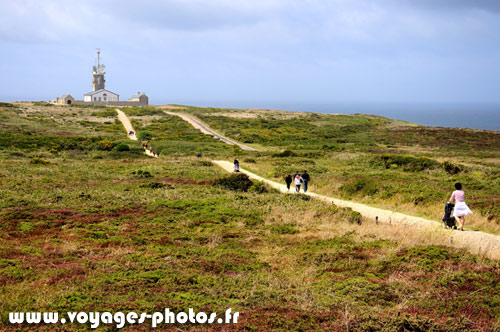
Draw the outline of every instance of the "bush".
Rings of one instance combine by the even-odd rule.
[[[260,194],[269,192],[266,186],[263,182],[259,181],[255,181],[253,185],[254,186],[251,186],[249,191],[255,193]]]
[[[33,105],[36,106],[41,106],[46,107],[53,106],[52,104],[42,101],[37,101],[39,102],[34,102]]]
[[[377,194],[379,190],[376,183],[372,179],[364,177],[348,183],[344,184],[340,187],[340,190],[349,195],[353,195],[357,193],[363,193],[366,195],[372,195]]]
[[[247,192],[250,187],[254,184],[249,178],[246,174],[241,173],[237,173],[221,178],[214,181],[214,184],[224,187],[230,190]]]
[[[31,164],[35,164],[46,165],[51,163],[47,160],[42,158],[37,157],[33,157],[30,162]]]
[[[138,176],[140,178],[151,178],[152,176],[150,172],[148,171],[139,170],[137,171],[133,171],[132,174],[134,174]]]
[[[102,151],[111,151],[113,147],[113,143],[110,141],[105,139],[98,142],[98,149]]]
[[[462,171],[462,167],[459,166],[448,161],[445,161],[442,165],[444,170],[449,174],[452,175],[460,173]]]
[[[430,158],[423,156],[417,157],[409,155],[385,154],[381,156],[381,158],[384,164],[385,168],[395,168],[394,165],[398,166],[402,166],[404,171],[421,171],[427,169],[433,169],[439,166],[440,163]]]
[[[143,184],[139,187],[143,188],[158,189],[166,187],[167,185],[163,183],[159,182],[150,182],[148,183]],[[169,188],[172,189],[174,188]]]
[[[117,114],[115,110],[111,109],[107,110],[96,112],[91,113],[92,116],[101,117],[115,117]]]
[[[300,232],[293,224],[281,224],[277,225],[274,225],[270,227],[271,232],[278,234],[296,234]]]
[[[126,151],[130,151],[130,149],[129,145],[128,145],[124,143],[119,143],[121,144],[116,145],[114,149],[116,151],[121,152]]]
[[[150,140],[155,136],[152,132],[144,130],[138,133],[137,138],[143,140]]]
[[[291,157],[296,156],[296,152],[295,154],[294,152],[289,150],[286,150],[280,153],[274,154],[271,156],[276,157]]]

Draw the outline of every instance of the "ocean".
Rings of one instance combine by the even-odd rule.
[[[282,103],[272,102],[268,103],[246,102],[211,102],[195,103],[179,102],[179,104],[194,105],[204,107],[254,108],[265,109],[276,109],[289,111],[323,113],[362,114],[372,114],[387,117],[392,119],[408,121],[416,124],[439,127],[471,128],[476,129],[500,131],[500,104],[382,104],[372,104],[334,103],[330,104],[310,103]]]

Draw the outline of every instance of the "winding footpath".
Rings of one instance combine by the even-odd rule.
[[[373,207],[363,204],[334,198],[318,194],[311,192],[307,192],[306,195],[340,207],[348,207],[355,211],[359,212],[362,216],[370,220],[393,224],[406,225],[420,231],[425,231],[435,233],[440,233],[446,243],[441,243],[444,245],[449,245],[462,248],[466,248],[472,253],[485,256],[494,259],[500,259],[500,236],[477,231],[465,231],[463,232],[444,229],[441,223],[423,218],[383,209]],[[164,111],[166,114],[178,116],[192,125],[205,134],[211,135],[230,145],[239,145],[243,150],[250,151],[258,151],[255,149],[236,142],[218,134],[195,118],[186,114]],[[278,190],[283,193],[289,193],[285,185],[264,178],[249,171],[240,168],[241,172],[248,175],[252,179],[261,181]],[[130,139],[137,141],[135,132],[126,114],[116,108],[119,119],[125,128]],[[227,161],[215,160],[211,162],[229,172],[233,172],[234,164]],[[156,157],[149,150],[145,149],[145,153],[149,156]]]
[[[203,133],[214,137],[230,145],[235,145],[239,146],[242,150],[249,151],[260,151],[244,144],[239,143],[219,134],[209,127],[201,122],[200,120],[190,115],[183,113],[179,113],[164,111],[166,114],[180,117],[184,120],[189,123],[195,128],[199,130]]]
[[[127,137],[132,140],[136,141],[138,140],[136,134],[136,133],[130,121],[124,112],[118,109],[116,109],[116,110],[118,114],[118,118],[124,127],[127,133]],[[149,156],[158,158],[158,156],[154,155],[149,150],[145,149],[145,154]],[[134,134],[129,134],[132,132]]]
[[[321,195],[312,192],[308,192],[304,194],[331,204],[332,203],[340,207],[348,207],[355,211],[359,212],[363,217],[374,221],[378,217],[378,222],[406,225],[422,231],[440,232],[448,240],[442,245],[449,245],[468,249],[472,253],[486,256],[493,259],[500,259],[500,236],[477,231],[455,231],[443,228],[442,223],[393,211],[372,207],[362,204]],[[247,174],[250,178],[263,182],[283,193],[288,193],[286,185],[282,184],[266,179],[251,172],[240,168],[240,172]],[[218,166],[229,172],[233,172],[234,164],[228,161],[214,160],[213,163]]]

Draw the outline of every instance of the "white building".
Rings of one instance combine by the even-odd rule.
[[[104,89],[101,89],[96,91],[90,92],[84,95],[84,102],[114,102],[119,101],[119,95],[108,90]]]
[[[136,102],[140,104],[140,105],[144,105],[147,106],[149,101],[148,100],[148,96],[143,92],[137,92],[137,94],[135,94],[128,99],[129,102]]]

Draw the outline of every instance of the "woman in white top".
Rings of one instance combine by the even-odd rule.
[[[294,183],[296,187],[296,191],[297,193],[300,192],[301,182],[302,184],[302,178],[299,172],[297,171],[294,177]]]
[[[465,202],[465,197],[464,199],[465,194],[462,188],[461,183],[456,183],[455,186],[456,190],[452,194],[449,200],[449,203],[452,203],[455,199],[455,203],[453,215],[455,219],[459,225],[459,229],[463,231],[463,226],[465,222],[465,216],[471,214],[472,212],[468,207]]]

